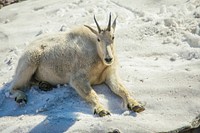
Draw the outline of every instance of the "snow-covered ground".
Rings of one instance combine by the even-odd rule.
[[[139,133],[164,132],[173,130],[184,127],[197,127],[200,123],[200,61],[200,0],[129,0],[74,0],[74,3],[70,0],[28,0],[23,2],[7,6],[0,10],[0,131],[5,133],[12,132],[24,133],[27,132],[37,133],[72,132],[82,133],[93,132],[111,132],[117,129],[123,133]],[[126,110],[121,99],[112,93],[106,85],[100,85],[94,87],[100,99],[101,103],[111,111],[112,115],[101,118],[94,116],[89,104],[84,101],[70,86],[59,86],[48,92],[44,92],[33,86],[27,93],[28,97],[28,101],[27,105],[21,107],[16,104],[13,99],[6,97],[5,93],[12,79],[19,58],[24,49],[33,40],[40,36],[50,33],[68,31],[77,25],[81,25],[86,24],[95,26],[93,19],[93,15],[95,14],[100,25],[106,25],[110,11],[114,17],[118,14],[117,28],[115,37],[116,41],[118,57],[120,62],[119,71],[121,78],[133,96],[140,101],[145,104],[146,110],[139,114],[132,113]],[[199,116],[197,120],[196,125],[194,119]]]

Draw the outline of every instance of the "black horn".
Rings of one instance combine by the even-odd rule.
[[[107,30],[110,31],[111,29],[111,14],[110,12],[109,19]]]
[[[117,15],[112,25],[113,30],[115,31],[116,25],[116,21],[118,16]]]
[[[95,14],[94,16],[94,20],[97,26],[99,34],[101,31],[101,29],[95,17]]]

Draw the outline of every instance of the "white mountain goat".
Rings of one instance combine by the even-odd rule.
[[[27,98],[24,92],[24,88],[31,84],[31,82],[40,82],[39,87],[48,90],[51,86],[59,84],[67,84],[67,83],[75,89],[79,95],[91,104],[94,110],[94,113],[102,117],[103,116],[110,115],[110,113],[99,101],[96,93],[91,86],[94,85],[105,83],[113,92],[121,97],[129,110],[136,112],[140,112],[145,110],[143,106],[139,104],[136,100],[131,97],[128,91],[120,81],[119,77],[116,71],[117,68],[115,47],[114,40],[114,33],[116,25],[116,17],[111,27],[111,14],[110,14],[107,28],[101,29],[94,15],[94,20],[96,24],[98,30],[86,25],[77,28],[67,33],[64,32],[53,35],[44,36],[44,37],[36,40],[31,43],[26,50],[19,60],[15,75],[10,87],[10,91],[11,95],[15,97],[15,101],[18,103],[27,103]]]

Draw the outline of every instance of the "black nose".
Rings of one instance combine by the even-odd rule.
[[[105,58],[105,60],[108,64],[109,63],[112,61],[112,58]]]

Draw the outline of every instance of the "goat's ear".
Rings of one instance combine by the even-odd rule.
[[[89,29],[91,30],[89,31],[91,31],[95,34],[97,35],[98,33],[96,30],[91,27],[87,25],[83,25]]]
[[[118,15],[113,22],[112,27],[115,32],[116,25],[116,22]]]

